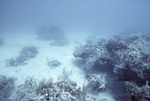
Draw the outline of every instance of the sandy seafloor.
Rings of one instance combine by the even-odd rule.
[[[71,71],[70,79],[78,84],[78,86],[82,87],[83,85],[84,79],[85,79],[83,71],[73,63],[74,58],[73,53],[75,46],[77,46],[81,44],[84,44],[86,39],[88,38],[88,36],[81,33],[76,34],[76,33],[69,34],[67,37],[69,38],[69,46],[62,46],[64,47],[56,46],[50,46],[50,42],[48,41],[39,40],[36,34],[28,33],[19,33],[19,35],[16,31],[16,33],[9,34],[3,37],[4,41],[4,43],[1,47],[0,45],[0,75],[4,75],[8,77],[14,77],[18,79],[15,82],[16,86],[21,84],[25,81],[27,77],[35,77],[33,78],[39,81],[43,79],[47,79],[45,80],[52,78],[54,82],[58,80],[58,78],[62,73],[63,69],[65,68],[67,72]],[[12,57],[16,57],[19,55],[19,51],[25,46],[29,46],[27,45],[32,45],[38,47],[38,55],[34,58],[26,62],[29,63],[23,66],[13,67],[7,67],[5,62],[6,60],[11,58]],[[97,99],[105,99],[105,98],[109,100],[107,101],[114,101],[113,97],[107,92],[103,92],[96,96]],[[60,61],[61,63],[62,64],[58,67],[54,67],[54,68],[48,66],[47,63],[47,59],[51,60],[56,59]],[[103,36],[106,37],[108,36]]]

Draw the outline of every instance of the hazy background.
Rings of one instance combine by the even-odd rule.
[[[35,32],[35,31],[38,26],[47,25],[57,25],[64,29],[66,31],[71,32],[75,32],[79,33],[82,32],[94,34],[117,34],[121,33],[140,32],[150,32],[150,0],[0,0],[0,34],[10,34],[16,32],[29,32]]]

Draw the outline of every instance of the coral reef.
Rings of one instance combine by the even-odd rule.
[[[35,100],[34,101],[40,100],[47,101],[45,100],[52,101],[83,101],[84,98],[82,96],[82,92],[80,88],[79,88],[75,82],[71,81],[59,81],[61,82],[52,83],[51,86],[50,84],[48,88],[43,88],[40,96],[37,100],[37,98],[31,98]],[[85,97],[85,101],[97,101],[93,98],[89,98],[91,97],[87,96]]]
[[[37,83],[35,79],[32,78],[34,77],[30,77],[25,80],[24,84],[20,85],[12,95],[13,96],[9,97],[9,101],[102,101],[100,100],[96,100],[96,98],[90,96],[84,93],[82,89],[79,87],[78,87],[76,83],[72,81],[60,81],[53,83],[51,80],[47,82],[45,81],[40,82],[42,83]]]
[[[79,58],[81,58],[84,62],[83,67],[87,69],[88,70],[89,70],[95,67],[97,64],[102,65],[106,67],[106,65],[110,65],[108,64],[112,61],[110,55],[107,50],[106,48],[107,40],[103,39],[100,39],[96,42],[89,41],[84,45],[83,45],[76,47],[74,53],[73,52],[74,57]]]
[[[74,52],[74,57],[82,59],[82,67],[86,69],[87,70],[97,70],[100,72],[106,73],[107,75],[112,76],[112,75],[116,78],[118,78],[118,81],[122,82],[126,82],[126,81],[130,82],[134,82],[139,88],[140,87],[144,86],[147,81],[150,81],[150,52],[149,54],[150,46],[150,35],[148,34],[136,33],[138,34],[133,34],[126,36],[115,36],[114,38],[106,40],[107,39],[100,39],[96,42],[87,42],[85,45],[77,46]],[[134,93],[137,91],[131,91],[133,92],[129,95],[134,95],[135,99],[138,99],[135,101],[141,101],[138,97],[137,93]],[[143,96],[142,97],[144,98],[141,99],[150,99]],[[132,86],[135,90],[136,86]],[[124,85],[127,87],[127,90],[129,86]]]
[[[13,58],[6,60],[6,65],[9,66],[18,66],[27,64],[27,61],[32,58],[35,58],[38,53],[37,47],[31,46],[26,46],[22,48],[20,52],[18,57]]]
[[[126,82],[127,90],[131,95],[132,96],[132,100],[135,101],[149,101],[150,99],[150,85],[149,81],[146,81],[146,84],[142,86],[141,87],[137,86],[137,84],[133,82]]]

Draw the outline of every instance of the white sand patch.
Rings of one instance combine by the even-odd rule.
[[[67,71],[72,71],[72,73],[70,76],[71,80],[78,81],[79,79],[80,83],[78,84],[81,84],[83,78],[82,77],[83,73],[78,73],[82,71],[75,67],[71,62],[73,56],[72,54],[74,50],[74,42],[70,42],[70,45],[68,46],[63,47],[55,46],[50,46],[50,42],[46,41],[38,40],[38,39],[35,34],[28,34],[24,33],[22,34],[12,34],[4,38],[5,42],[5,43],[2,47],[1,45],[0,55],[1,53],[0,63],[1,69],[0,74],[12,77],[13,76],[17,78],[18,79],[17,81],[19,84],[23,82],[25,78],[30,76],[34,76],[34,78],[39,80],[53,78],[54,81],[57,81],[58,76],[61,74],[62,74],[63,68],[66,68]],[[32,45],[38,47],[38,50],[39,52],[35,59],[31,59],[27,62],[28,64],[23,66],[13,67],[6,67],[5,60],[10,58],[13,57],[17,57],[19,54],[19,52],[22,48],[23,47],[27,45]],[[52,68],[47,66],[47,59],[51,60],[56,59],[61,62],[61,65],[58,67]]]

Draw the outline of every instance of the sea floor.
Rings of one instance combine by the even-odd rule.
[[[67,72],[71,72],[70,73],[69,79],[76,82],[78,86],[82,87],[84,82],[85,76],[84,72],[82,69],[82,67],[80,67],[74,64],[74,62],[75,58],[74,58],[73,54],[75,47],[79,45],[84,43],[86,39],[90,38],[86,36],[85,36],[81,32],[81,34],[75,35],[75,33],[67,35],[69,36],[69,45],[67,46],[51,46],[49,41],[47,41],[39,40],[36,34],[28,33],[29,34],[23,33],[21,34],[15,33],[12,34],[4,36],[4,43],[1,47],[0,45],[0,75],[3,75],[8,77],[12,77],[16,78],[16,80],[15,84],[18,85],[22,84],[26,79],[28,77],[35,77],[33,78],[39,81],[44,79],[46,80],[51,79],[55,82],[59,80],[61,77],[64,70]],[[15,67],[10,66],[6,66],[6,60],[12,57],[16,57],[18,56],[21,49],[25,46],[30,46],[28,45],[38,47],[38,53],[36,57],[32,59],[29,60],[26,65]],[[103,98],[108,100],[109,101],[114,101],[114,100],[110,93],[106,92],[104,92],[97,95],[97,98],[103,99]],[[61,65],[57,67],[51,67],[47,65],[47,61],[49,60],[53,60],[56,59],[59,61],[60,61]],[[79,35],[81,36],[79,37],[78,35]]]

